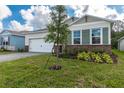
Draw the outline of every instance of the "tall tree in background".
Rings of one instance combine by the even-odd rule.
[[[58,59],[59,55],[59,45],[62,44],[62,45],[66,43],[67,41],[67,39],[69,31],[68,26],[64,21],[66,17],[66,14],[65,7],[61,5],[58,5],[51,8],[52,11],[51,14],[51,20],[50,25],[49,23],[47,27],[48,29],[48,34],[46,38],[46,42],[51,42],[49,43],[53,42],[54,44],[54,46],[53,49],[56,45],[56,54]]]
[[[117,49],[118,47],[118,39],[119,39],[124,36],[124,20],[120,21],[122,20],[118,20],[114,22],[116,23],[113,24],[112,30],[113,29],[112,33],[111,37],[112,35],[111,40],[112,44],[112,48],[113,48]]]
[[[120,21],[122,20],[119,20],[115,21],[112,28],[115,32],[119,32],[123,30],[124,30],[124,20]]]

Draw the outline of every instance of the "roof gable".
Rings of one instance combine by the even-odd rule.
[[[114,20],[106,19],[107,18],[102,18],[90,15],[85,15],[83,16],[77,20],[70,24],[70,25],[79,24],[80,24],[88,22],[93,22],[102,21],[106,21],[112,23],[114,22]]]
[[[44,33],[48,32],[48,29],[47,28],[43,28],[45,29],[41,29],[32,31],[21,31],[20,33],[21,35],[32,34],[40,33]]]
[[[16,31],[7,30],[3,30],[0,34],[1,35],[12,35],[21,36],[20,32]]]
[[[78,17],[69,17],[71,18],[66,18],[68,19],[64,20],[65,23],[69,25],[70,24],[79,19]]]
[[[7,30],[5,30],[0,33],[2,35],[11,35],[12,33]]]
[[[124,36],[119,39],[117,40],[120,41],[124,39],[124,38]]]

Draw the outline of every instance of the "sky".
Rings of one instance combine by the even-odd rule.
[[[8,30],[21,31],[32,31],[40,29],[47,27],[46,26],[49,22],[51,9],[49,8],[52,6],[36,5],[5,5],[1,5],[0,8],[0,31],[8,29]],[[80,17],[84,15],[84,14],[88,14],[105,18],[116,20],[123,20],[124,18],[124,5],[106,5],[108,6],[102,5],[72,5],[69,5],[65,6],[68,17],[74,16],[76,17]]]

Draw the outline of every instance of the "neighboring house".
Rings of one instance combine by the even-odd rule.
[[[118,48],[119,50],[124,51],[124,37],[121,37],[118,41]]]
[[[24,49],[25,47],[25,36],[21,35],[20,36],[20,32],[7,30],[5,30],[1,32],[0,35],[0,48],[4,48],[8,50],[17,51],[19,49]]]
[[[89,15],[85,15],[80,18],[71,17],[71,18],[65,20],[66,23],[69,24],[70,33],[68,37],[68,43],[67,48],[68,48],[73,51],[78,48],[91,50],[95,49],[97,50],[101,49],[107,51],[111,51],[111,36],[112,26],[114,22],[115,21],[111,20],[94,16]],[[31,52],[51,52],[52,46],[53,48],[53,43],[51,43],[45,42],[44,37],[46,37],[48,30],[47,29],[43,29],[38,31],[33,31],[25,34],[25,45],[27,50]]]

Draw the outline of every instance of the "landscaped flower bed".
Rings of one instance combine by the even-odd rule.
[[[92,52],[81,52],[83,53],[78,53],[77,58],[77,59],[90,62],[101,63],[107,63],[108,64],[117,63],[117,56],[115,54],[111,53],[111,54],[104,53],[100,53],[96,52],[98,53]]]

